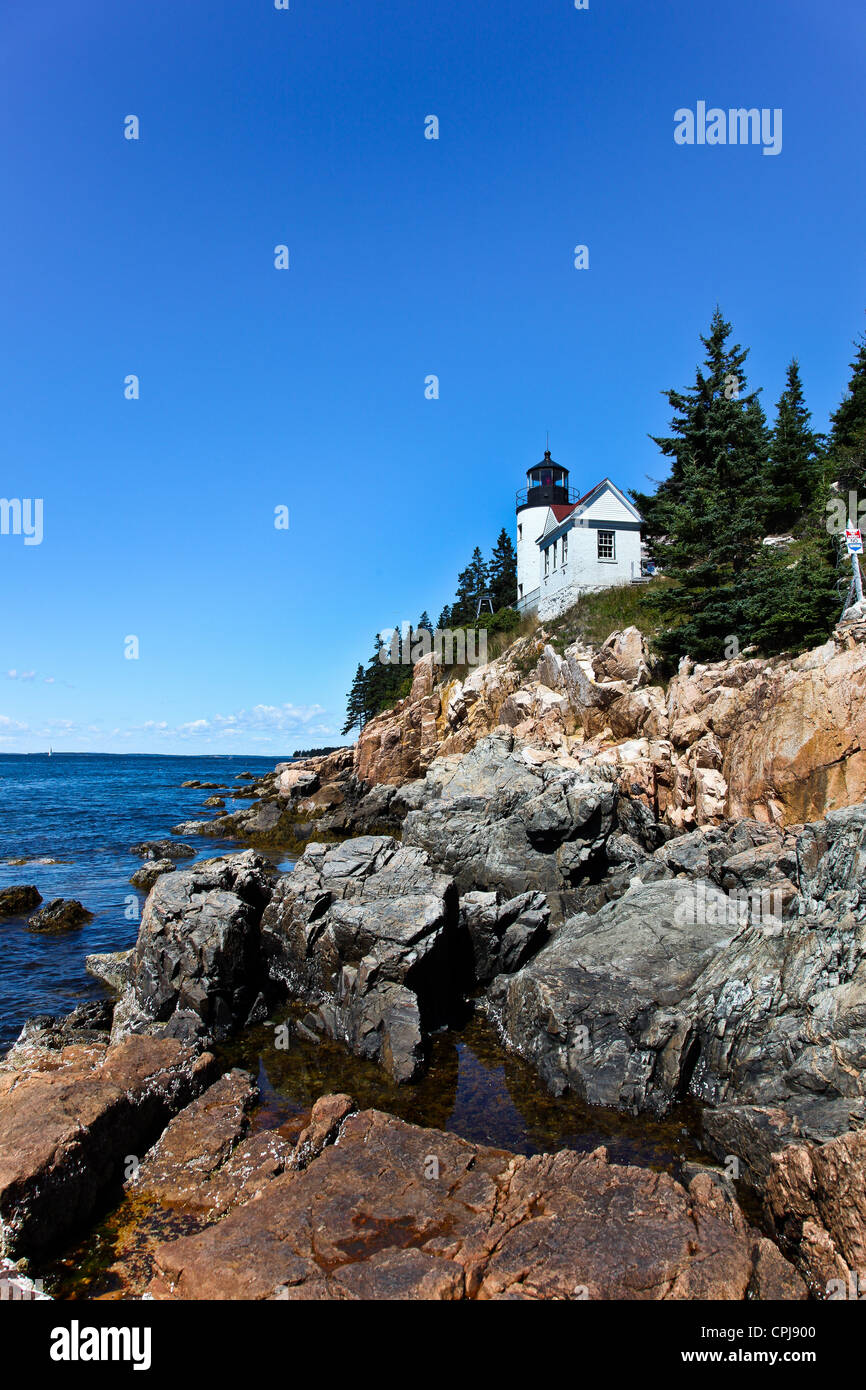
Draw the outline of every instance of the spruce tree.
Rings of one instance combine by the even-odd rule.
[[[742,632],[742,576],[754,557],[763,535],[767,503],[764,488],[771,439],[757,392],[748,392],[744,365],[749,350],[728,343],[732,328],[716,307],[707,337],[702,336],[706,357],[697,370],[694,386],[686,391],[669,390],[668,399],[675,412],[669,437],[654,439],[665,456],[671,460],[671,472],[653,495],[633,494],[646,522],[646,534],[655,557],[669,582],[654,599],[666,628],[659,638],[659,647],[673,658],[687,653],[697,660],[722,659],[729,638]]]
[[[356,727],[360,730],[366,721],[367,713],[366,676],[363,666],[359,663],[347,700],[346,720],[341,732],[344,737]]]
[[[478,598],[487,591],[488,583],[487,567],[484,561],[480,548],[476,546],[468,565],[458,576],[456,596],[451,611],[451,625],[456,627],[474,623]]]
[[[840,617],[842,597],[838,582],[836,540],[819,525],[811,525],[809,534],[794,547],[778,550],[762,546],[742,581],[743,632],[746,644],[756,646],[766,655],[799,651],[825,642],[834,624]]]
[[[433,634],[433,627],[426,610],[424,610],[421,615],[418,622],[418,630],[422,629],[426,629],[429,633]]]
[[[517,569],[515,548],[507,532],[504,527],[500,532],[488,566],[488,590],[491,595],[494,611],[515,606],[517,599]]]
[[[380,661],[379,654],[385,644],[381,636],[377,634],[374,641],[374,651],[368,661],[366,673],[366,688],[368,717],[376,714],[388,706],[388,700],[393,684],[393,665]]]
[[[797,359],[793,359],[787,370],[786,386],[778,402],[776,422],[772,435],[766,479],[768,502],[767,529],[771,534],[798,530],[811,506],[819,481],[820,471],[821,439],[811,430],[811,415],[805,404]]]
[[[829,481],[838,482],[843,492],[854,491],[866,498],[866,334],[855,344],[856,354],[850,365],[852,374],[845,397],[831,417],[831,429],[828,452],[835,476]]]

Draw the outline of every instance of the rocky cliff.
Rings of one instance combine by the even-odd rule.
[[[58,1048],[77,1061],[69,1084],[94,1091],[94,1122],[119,1152],[134,1131],[143,1147],[164,1131],[142,1172],[161,1203],[192,1201],[178,1174],[199,1145],[209,1181],[197,1200],[226,1219],[153,1255],[155,1297],[214,1297],[226,1257],[237,1275],[233,1297],[562,1297],[579,1284],[601,1297],[644,1297],[641,1267],[654,1297],[825,1297],[856,1282],[866,1244],[866,1164],[866,816],[863,742],[866,623],[857,618],[820,648],[792,660],[739,659],[700,667],[685,661],[665,690],[639,631],[615,632],[598,651],[575,644],[558,653],[541,632],[461,681],[437,682],[430,658],[419,663],[409,698],[367,725],[355,748],[283,766],[235,797],[252,804],[175,830],[298,848],[295,870],[281,875],[255,850],[177,869],[159,841],[135,950],[89,964],[119,997],[105,1019],[35,1020],[0,1070],[0,1135],[23,1136],[26,1161],[0,1180],[0,1225],[14,1254],[51,1238],[65,1192],[86,1210],[111,1183],[115,1156],[93,1189],[77,1190],[74,1164],[58,1165],[73,1097],[53,1075]],[[338,1096],[321,1100],[300,1140],[246,1134],[251,1081],[239,1075],[200,1096],[213,1071],[208,1048],[289,1007],[286,1036],[340,1045],[408,1084],[424,1075],[436,1031],[475,1010],[493,1025],[504,1053],[523,1059],[550,1093],[654,1121],[689,1103],[708,1159],[725,1165],[647,1184],[640,1171],[610,1165],[604,1152],[523,1158],[399,1122]],[[347,1192],[363,1192],[356,1219],[376,1225],[378,1245],[337,1269],[296,1238],[297,1214],[313,1193],[330,1214],[323,1229],[339,1245]],[[141,1099],[117,1100],[114,1072],[141,1058]],[[729,1178],[763,1202],[762,1234],[748,1226]],[[445,1155],[446,1189],[414,1173],[420,1156]],[[600,1217],[612,1189],[629,1194],[625,1228]],[[379,1148],[414,1174],[395,1193],[388,1164],[368,1165]],[[446,1250],[426,1235],[439,1222],[460,1233]],[[538,1264],[526,1254],[541,1240],[550,1256]],[[572,1260],[585,1235],[597,1256]],[[54,1116],[45,1149],[41,1115]]]
[[[363,784],[401,784],[422,775],[437,757],[464,752],[499,726],[507,726],[520,740],[586,764],[608,762],[668,824],[681,828],[745,816],[783,826],[821,817],[828,810],[857,803],[866,792],[866,621],[839,626],[829,642],[794,659],[739,658],[701,666],[685,660],[666,690],[653,682],[653,662],[637,628],[613,634],[598,651],[574,643],[558,656],[543,634],[521,640],[500,658],[459,681],[435,684],[431,657],[419,663],[409,698],[365,726],[355,750],[353,770]]]

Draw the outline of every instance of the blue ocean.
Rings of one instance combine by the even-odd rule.
[[[14,1041],[25,1019],[36,1013],[65,1013],[84,1000],[103,996],[102,988],[84,970],[84,957],[93,952],[125,949],[135,943],[139,923],[127,915],[129,895],[145,900],[128,881],[143,859],[130,853],[130,847],[147,839],[171,837],[171,828],[183,820],[208,819],[216,813],[202,806],[205,799],[244,788],[237,775],[249,771],[257,776],[272,770],[279,757],[60,754],[0,755],[0,889],[16,884],[35,884],[45,902],[58,897],[79,899],[94,915],[94,920],[79,930],[55,936],[29,933],[23,920],[0,919],[0,1054]],[[233,842],[184,836],[202,859],[239,846]],[[225,784],[226,791],[182,789],[181,783],[192,780]],[[226,800],[226,812],[250,804]]]

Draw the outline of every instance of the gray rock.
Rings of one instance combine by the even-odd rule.
[[[129,982],[131,964],[134,950],[131,948],[125,951],[104,953],[94,953],[85,957],[85,970],[114,993],[119,994]]]
[[[747,1182],[763,1183],[771,1152],[805,1136],[818,1144],[866,1122],[866,896],[864,848],[866,807],[831,813],[823,822],[785,834],[750,822],[695,832],[664,845],[652,858],[679,874],[673,881],[633,885],[620,899],[565,923],[548,946],[515,976],[494,980],[485,1005],[508,1045],[535,1063],[544,1078],[556,1091],[570,1085],[592,1102],[662,1111],[687,1092],[715,1110],[704,1121],[707,1144],[718,1157],[738,1156]],[[608,846],[613,856],[633,855],[633,848],[612,836]],[[694,869],[716,878],[688,879]]]
[[[149,860],[131,875],[130,882],[141,891],[149,892],[161,874],[173,872],[175,866],[171,859]]]
[[[131,1033],[145,1032],[180,1038],[212,1041],[224,1038],[246,1021],[259,996],[259,924],[273,888],[272,868],[264,858],[250,851],[230,857],[205,861],[185,870],[163,874],[152,889],[144,909],[130,970],[130,981],[115,1009],[112,1041]]]
[[[195,858],[196,850],[188,845],[172,840],[164,839],[160,840],[143,842],[131,847],[130,853],[149,860],[166,860],[175,861],[181,859]]]
[[[438,759],[424,779],[424,800],[417,810],[409,810],[403,825],[403,843],[423,848],[437,865],[452,876],[461,892],[503,889],[510,897],[531,889],[545,893],[555,920],[563,915],[560,894],[605,868],[604,845],[614,827],[617,792],[613,781],[590,779],[578,772],[553,765],[529,766],[508,735],[488,736],[462,757]]]
[[[516,975],[498,977],[487,992],[485,1007],[507,1046],[535,1064],[544,1081],[558,1094],[571,1087],[590,1103],[620,1108],[641,1108],[663,1113],[682,1093],[688,1081],[690,1038],[677,1009],[709,962],[729,943],[737,927],[724,921],[727,900],[712,884],[702,883],[702,891],[717,908],[721,923],[689,921],[693,886],[666,882],[637,885],[594,915],[581,914],[562,925],[548,944]]]
[[[99,1042],[107,1044],[112,1021],[113,1005],[108,999],[82,1003],[65,1016],[37,1015],[27,1020],[13,1047],[6,1056],[5,1065],[15,1068],[19,1057],[33,1048],[39,1049],[56,1050],[72,1045]]]
[[[503,890],[465,894],[460,901],[460,926],[470,939],[472,954],[472,971],[474,982],[485,984],[501,973],[514,973],[547,939],[550,911],[543,893],[528,892],[509,899]]]
[[[93,920],[93,914],[78,901],[56,898],[32,915],[27,921],[27,931],[54,935],[81,928],[85,924]]]
[[[310,844],[292,873],[280,880],[262,920],[262,951],[271,979],[295,997],[314,1003],[323,1029],[362,1056],[378,1061],[399,1081],[412,1079],[422,1067],[427,1034],[444,1016],[453,1001],[458,960],[457,899],[451,878],[433,871],[423,850],[402,847],[388,836],[365,836],[336,845]]]

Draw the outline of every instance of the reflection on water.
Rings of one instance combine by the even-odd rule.
[[[663,1123],[588,1106],[573,1096],[555,1097],[546,1091],[533,1068],[520,1059],[504,1053],[491,1026],[482,1017],[473,1017],[463,1029],[439,1033],[434,1039],[430,1068],[414,1086],[396,1085],[380,1067],[353,1057],[341,1044],[324,1039],[317,1043],[294,1038],[288,1052],[275,1047],[275,1026],[283,1016],[219,1050],[224,1064],[244,1067],[257,1077],[262,1097],[256,1123],[270,1128],[309,1108],[320,1095],[336,1091],[348,1091],[362,1108],[376,1107],[414,1124],[450,1130],[468,1140],[528,1154],[570,1148],[584,1152],[605,1144],[613,1161],[676,1170],[681,1161],[702,1159],[692,1137],[697,1131],[697,1110],[689,1105],[682,1108]]]

